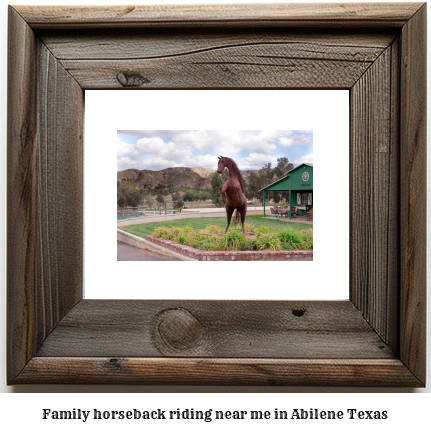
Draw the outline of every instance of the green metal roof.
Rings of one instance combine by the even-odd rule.
[[[285,174],[284,177],[272,183],[259,191],[272,190],[313,190],[313,164],[309,163],[303,163],[292,169]],[[299,171],[302,166],[305,169],[310,168],[312,169],[307,171],[309,176],[307,180],[304,180],[301,176]]]

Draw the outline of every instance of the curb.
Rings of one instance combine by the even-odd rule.
[[[187,257],[183,255],[159,245],[153,243],[147,240],[121,230],[117,229],[117,240],[124,243],[143,249],[148,249],[157,252],[162,252],[166,254],[185,261],[194,261],[197,259]]]
[[[199,261],[250,261],[269,260],[296,261],[300,261],[313,259],[313,251],[228,251],[204,251],[188,246],[176,243],[153,236],[146,236],[145,239],[152,244],[169,250],[183,257]]]

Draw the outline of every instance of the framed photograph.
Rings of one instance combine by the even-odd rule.
[[[173,90],[85,91],[84,180],[84,239],[84,291],[86,299],[113,299],[286,300],[347,300],[349,294],[349,90],[272,90]],[[290,224],[288,215],[271,219],[272,196],[266,195],[266,218],[261,202],[249,203],[245,223],[248,230],[257,230],[258,236],[238,246],[243,253],[229,251],[208,253],[204,246],[209,244],[214,251],[224,238],[218,236],[219,244],[209,240],[215,233],[200,239],[199,250],[183,248],[197,257],[175,253],[170,256],[159,256],[167,247],[156,249],[144,239],[159,222],[168,227],[206,227],[216,224],[223,232],[227,222],[225,209],[215,205],[212,201],[200,202],[196,206],[185,199],[185,209],[173,216],[168,203],[166,216],[164,207],[157,209],[156,196],[143,195],[145,200],[137,218],[136,211],[118,210],[117,233],[112,230],[113,220],[106,215],[114,215],[117,210],[116,204],[133,179],[146,186],[138,189],[141,195],[151,185],[174,183],[180,192],[183,180],[187,186],[197,181],[202,190],[221,175],[215,173],[219,154],[233,157],[245,176],[247,193],[254,186],[250,173],[257,173],[257,182],[261,181],[260,167],[272,162],[272,172],[277,171],[278,159],[287,157],[295,167],[315,160],[314,169],[319,180],[314,187],[315,204],[319,210],[314,221],[305,216],[292,217]],[[282,229],[286,240],[292,226],[308,236],[312,227],[315,236],[312,252],[297,254],[291,246],[265,254],[257,241],[266,241],[266,229]],[[339,217],[325,210],[328,185],[335,185],[338,196],[336,206]],[[203,178],[192,170],[211,172],[209,178]],[[181,250],[177,241],[167,253]],[[139,125],[152,126],[154,130],[137,130]],[[337,255],[335,271],[327,271],[334,264],[333,255]],[[131,177],[122,188],[123,176]],[[130,244],[142,246],[140,250],[131,249]],[[153,262],[134,261],[135,257]],[[165,259],[173,260],[168,267]],[[117,170],[117,176],[107,174]],[[309,257],[315,255],[314,263]],[[221,278],[229,280],[222,284]]]
[[[424,387],[426,380],[426,66],[426,3],[356,4],[305,4],[144,7],[9,7],[7,173],[7,378],[10,385],[29,383],[259,385],[382,386]],[[258,91],[275,90],[349,90],[349,229],[348,300],[204,299],[89,299],[84,297],[84,163],[83,159],[84,103],[86,90],[135,90],[144,91],[189,90]],[[324,209],[337,218],[337,184]]]

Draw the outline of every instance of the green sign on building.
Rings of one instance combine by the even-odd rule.
[[[304,163],[287,172],[283,178],[269,185],[262,189],[263,195],[264,217],[265,215],[265,191],[289,191],[289,202],[290,208],[289,217],[292,218],[292,207],[297,207],[298,212],[305,211],[309,211],[313,206],[313,165]]]

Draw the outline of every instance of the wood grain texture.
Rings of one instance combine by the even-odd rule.
[[[347,53],[352,48],[336,46],[329,47],[315,44],[311,40],[309,44],[283,43],[274,43],[249,44],[245,39],[243,45],[204,50],[194,53],[157,58],[125,60],[62,60],[63,65],[85,89],[134,87],[139,88],[286,88],[294,89],[307,88],[311,81],[318,88],[350,88],[369,67],[381,52],[380,48],[372,47]],[[118,78],[120,74],[139,76],[143,78],[135,84],[126,85]],[[319,50],[326,52],[326,56],[319,54]]]
[[[397,95],[393,88],[399,85],[397,81],[393,82],[392,66],[398,62],[397,51],[390,45],[378,58],[351,90],[351,133],[350,188],[350,213],[351,217],[350,226],[350,298],[384,341],[389,342],[389,334],[393,343],[393,350],[397,351],[395,335],[389,329],[397,327],[397,315],[396,302],[390,300],[396,293],[392,288],[397,285],[398,269],[397,265],[398,195],[398,178],[396,170],[391,169],[398,164],[398,146],[396,121],[392,120],[398,118],[398,104],[391,99]]]
[[[7,174],[7,291],[8,295],[7,300],[8,335],[7,340],[8,376],[16,376],[36,352],[37,339],[35,333],[35,293],[33,288],[35,265],[35,257],[34,253],[36,241],[35,212],[37,208],[35,160],[36,156],[36,106],[35,39],[29,27],[14,10],[9,9],[8,50],[8,96],[7,161],[8,165]]]
[[[16,383],[51,383],[121,384],[220,385],[260,385],[273,386],[277,385],[294,386],[350,386],[389,387],[395,386],[404,387],[416,387],[422,385],[399,360],[350,360],[327,359],[323,360],[247,359],[155,358],[46,358],[34,357],[28,366],[18,378]]]
[[[38,262],[35,272],[35,288],[39,294],[38,299],[38,310],[42,315],[44,323],[43,335],[44,339],[82,295],[83,237],[83,90],[44,45],[38,41],[37,61],[38,79],[37,95],[38,113],[38,133],[36,166],[37,172],[36,182],[38,207],[36,215],[37,237],[35,252]]]
[[[399,67],[400,51],[400,42],[398,38],[390,47],[391,53],[391,85],[390,92],[391,96],[390,109],[391,126],[390,131],[391,155],[388,162],[388,168],[389,172],[387,193],[390,198],[388,202],[388,220],[387,225],[388,241],[386,246],[387,254],[387,272],[386,299],[386,320],[387,324],[385,341],[392,347],[393,351],[399,353],[399,329],[400,325],[399,321],[400,315],[399,309],[400,305],[399,290],[394,288],[400,286],[399,252],[400,246],[399,234],[400,232],[400,201],[397,197],[400,191],[400,149],[401,145],[400,138],[400,82],[401,72]]]
[[[167,355],[171,356],[249,358],[253,357],[274,358],[392,358],[393,354],[390,349],[364,320],[362,315],[349,301],[337,302],[212,301],[107,301],[83,300],[71,311],[48,337],[39,351],[38,356],[60,357],[115,356],[138,357]],[[201,336],[197,342],[178,349],[164,342],[154,329],[161,312],[175,309],[185,311],[199,323]]]
[[[75,28],[96,27],[100,28],[139,27],[160,27],[165,26],[172,28],[196,26],[214,25],[218,27],[241,26],[255,27],[261,25],[268,27],[272,25],[278,26],[283,25],[303,27],[351,27],[355,26],[368,27],[401,27],[416,11],[421,3],[369,3],[353,4],[321,4],[317,3],[248,5],[195,5],[173,6],[138,6],[100,7],[51,7],[43,8],[28,6],[19,6],[19,12],[32,27],[38,29],[54,29],[71,27]]]
[[[401,39],[401,58],[402,66],[401,87],[401,144],[400,167],[401,186],[400,197],[400,226],[401,230],[400,247],[401,308],[400,353],[401,359],[420,380],[425,381],[426,367],[424,348],[426,340],[426,195],[426,121],[427,117],[426,112],[426,4],[415,15],[404,27]]]
[[[142,30],[112,31],[107,34],[103,31],[68,31],[60,36],[53,35],[51,31],[38,32],[40,39],[58,60],[144,60],[183,56],[228,48],[238,48],[245,45],[262,49],[261,57],[265,56],[266,45],[278,44],[295,46],[291,50],[293,58],[313,58],[321,60],[356,61],[364,61],[373,62],[378,56],[393,40],[396,36],[395,30],[360,33],[349,30],[335,33],[328,30],[312,31],[289,29],[279,29],[271,31],[260,29],[237,30],[233,29],[217,32],[197,28],[172,31],[146,31]]]
[[[182,7],[46,8],[10,7],[9,28],[8,113],[8,383],[134,383],[424,386],[425,380],[425,183],[422,176],[425,169],[425,6],[411,3],[391,4]],[[82,300],[82,149],[83,90],[92,88],[114,89],[123,88],[347,88],[351,90],[350,192],[350,300],[345,302],[99,301]],[[110,36],[101,36],[100,28],[110,28]]]
[[[315,88],[350,88],[370,66],[395,37],[394,32],[383,32],[379,34],[356,34],[347,32],[336,36],[332,32],[319,33],[284,31],[269,32],[256,30],[245,32],[234,31],[219,33],[195,30],[158,33],[156,38],[154,32],[114,33],[105,41],[99,33],[91,34],[67,35],[63,40],[47,35],[41,36],[47,47],[59,58],[64,66],[85,89],[113,88],[254,88],[307,88],[312,81]]]
[[[83,91],[76,82],[61,66],[42,44],[34,38],[31,31],[14,10],[10,9],[10,26],[8,115],[10,119],[8,130],[8,362],[8,371],[11,376],[16,375],[34,355],[46,337],[62,318],[82,296],[82,173]]]

